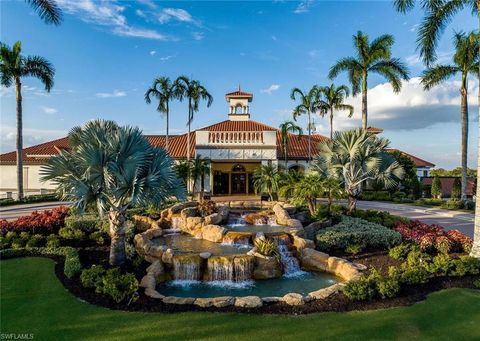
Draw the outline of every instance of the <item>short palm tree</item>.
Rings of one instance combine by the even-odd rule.
[[[360,31],[352,37],[356,51],[356,56],[343,58],[337,61],[331,68],[329,74],[329,78],[333,79],[341,72],[347,72],[352,89],[353,97],[362,92],[362,128],[367,129],[367,104],[368,78],[369,74],[374,73],[382,75],[391,85],[395,93],[399,93],[402,86],[401,80],[409,80],[409,75],[407,67],[397,58],[391,58],[391,49],[394,42],[393,36],[389,35],[382,35],[370,42],[367,35]]]
[[[330,215],[333,202],[334,199],[338,199],[342,198],[344,192],[341,186],[341,183],[336,179],[332,177],[327,177],[329,178],[322,179],[322,186],[324,193],[328,200],[328,214]]]
[[[177,175],[182,181],[186,189],[188,184],[189,174],[192,172],[191,167],[192,166],[190,161],[184,160],[180,160],[174,167]]]
[[[344,103],[345,98],[349,96],[349,90],[347,86],[343,85],[336,87],[333,83],[329,86],[325,87],[320,87],[319,90],[323,95],[325,99],[321,101],[320,105],[323,109],[323,112],[330,112],[330,138],[333,138],[333,116],[334,110],[340,110],[349,112],[348,117],[352,117],[354,108],[350,105]]]
[[[292,100],[296,101],[298,97],[300,103],[294,108],[293,113],[293,117],[296,122],[298,116],[305,114],[308,116],[308,126],[307,124],[308,132],[308,159],[311,160],[311,132],[312,128],[311,121],[311,115],[315,113],[319,110],[319,91],[318,87],[314,85],[308,92],[302,91],[301,89],[297,88],[292,89],[290,96]]]
[[[297,125],[292,121],[287,121],[279,125],[281,136],[281,147],[284,153],[285,165],[285,171],[287,170],[288,156],[289,135],[292,134],[297,133],[298,135],[299,136],[303,134],[303,130]]]
[[[127,209],[132,206],[145,206],[151,204],[158,205],[173,196],[183,200],[185,191],[173,168],[173,161],[163,149],[153,147],[138,128],[126,126],[119,126],[113,121],[94,120],[89,122],[82,127],[77,127],[72,130],[69,135],[71,150],[64,150],[49,159],[41,169],[42,181],[51,181],[58,186],[58,190],[64,200],[73,201],[75,206],[82,212],[89,204],[96,204],[101,214],[108,211],[111,241],[110,252],[110,265],[121,265],[126,261],[125,240]]]
[[[417,40],[417,45],[420,51],[420,56],[427,66],[434,62],[437,58],[436,51],[440,38],[446,27],[451,21],[454,16],[467,8],[477,20],[479,32],[480,30],[480,5],[478,0],[448,0],[442,1],[420,0],[419,2],[425,13],[422,23],[418,31]],[[474,230],[474,240],[471,255],[480,259],[480,199],[480,182],[477,180],[480,175],[480,153],[477,154],[477,171],[476,202]],[[398,12],[405,13],[413,9],[417,1],[413,0],[394,0],[394,6]],[[479,105],[478,118],[480,129],[480,107]],[[480,55],[480,43],[478,46],[478,52]],[[478,95],[480,104],[480,86]],[[479,65],[479,75],[480,73],[480,63]],[[479,135],[479,144],[480,142],[480,133]]]
[[[288,199],[292,196],[293,192],[298,184],[304,177],[304,173],[296,170],[291,170],[279,173],[279,187],[278,194],[282,197]]]
[[[317,198],[321,196],[324,191],[322,181],[322,179],[319,174],[312,172],[303,177],[297,184],[294,189],[292,195],[291,202],[295,205],[300,206],[306,204],[308,208],[311,215],[315,215],[317,208]]]
[[[21,54],[21,42],[18,41],[11,47],[0,42],[0,77],[2,86],[9,87],[15,84],[16,94],[16,117],[17,125],[16,148],[17,184],[18,199],[21,200],[23,197],[23,160],[22,156],[23,144],[23,131],[22,92],[22,79],[25,77],[34,77],[39,79],[43,84],[46,91],[49,92],[53,86],[55,72],[54,68],[50,62],[44,58],[39,56],[25,56]]]
[[[145,102],[150,105],[151,101],[151,97],[155,97],[158,101],[157,111],[166,115],[166,129],[165,150],[169,151],[168,145],[169,135],[169,105],[172,100],[179,97],[179,87],[167,77],[159,77],[154,80],[152,86],[146,91],[145,96]]]
[[[461,104],[460,108],[461,118],[461,164],[462,168],[461,185],[461,200],[467,200],[467,165],[468,143],[468,126],[469,122],[468,113],[468,75],[472,74],[478,79],[479,72],[478,65],[479,61],[478,40],[477,34],[473,32],[468,35],[461,33],[454,34],[454,43],[456,51],[453,57],[453,65],[435,65],[425,70],[422,76],[422,83],[427,91],[437,85],[458,74],[460,77],[460,86]]]
[[[62,12],[55,0],[25,0],[33,9],[40,17],[45,23],[50,24],[59,25],[62,20]]]
[[[267,193],[269,196],[270,200],[274,200],[274,194],[277,193],[279,186],[279,176],[276,168],[271,164],[265,164],[267,165],[262,165],[255,170],[253,175],[254,179],[254,188],[256,192]]]
[[[313,167],[323,176],[336,178],[343,184],[349,200],[348,205],[348,209],[350,213],[355,210],[357,198],[361,193],[363,188],[363,184],[370,180],[378,180],[384,183],[386,188],[391,188],[397,185],[404,175],[404,171],[402,167],[388,151],[389,141],[383,138],[379,138],[363,129],[357,129],[340,132],[335,132],[333,139],[321,142],[319,146],[320,154],[315,161]]]
[[[198,154],[192,162],[191,172],[191,176],[193,183],[193,190],[195,193],[196,184],[199,179],[200,181],[200,200],[203,200],[204,190],[205,176],[209,174],[210,170],[211,160],[208,158],[204,158],[199,155]]]

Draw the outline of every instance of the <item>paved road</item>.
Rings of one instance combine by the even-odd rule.
[[[457,229],[468,236],[473,237],[474,223],[474,214],[458,211],[454,211],[437,208],[428,208],[410,205],[399,204],[387,202],[359,201],[357,207],[361,209],[371,209],[387,211],[392,214],[422,221],[429,224],[438,224],[442,226],[446,229]],[[0,208],[0,219],[12,220],[24,215],[28,215],[35,210],[39,211],[49,209],[63,205],[68,205],[68,202],[50,202],[44,203],[29,204],[10,206]],[[242,201],[250,200],[244,197]],[[259,197],[254,197],[256,201]]]

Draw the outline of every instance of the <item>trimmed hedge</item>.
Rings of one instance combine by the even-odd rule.
[[[73,215],[65,218],[65,227],[70,228],[74,230],[79,230],[89,234],[96,231],[101,231],[105,229],[105,225],[108,225],[108,220],[104,218],[100,218],[97,214],[85,214],[83,215]]]
[[[45,202],[58,201],[59,199],[58,195],[56,194],[45,194],[41,195],[32,195],[24,197],[22,200],[6,199],[0,199],[0,207],[13,205],[30,203]]]
[[[64,267],[64,273],[69,279],[80,273],[82,268],[78,252],[75,248],[69,247],[32,247],[30,248],[6,249],[0,251],[0,259],[2,260],[6,259],[30,256],[61,256],[65,258]]]
[[[384,226],[361,219],[343,216],[339,224],[320,230],[316,237],[317,248],[322,251],[341,250],[345,250],[351,245],[361,245],[363,249],[369,248],[378,249],[387,249],[400,243],[402,239],[400,233],[392,230]]]

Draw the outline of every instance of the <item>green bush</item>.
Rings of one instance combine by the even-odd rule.
[[[59,200],[59,197],[55,194],[43,194],[39,195],[30,195],[25,197],[21,200],[7,199],[0,199],[0,207],[4,206],[8,206],[17,204],[28,203],[42,202],[55,201]]]
[[[480,273],[480,261],[477,259],[473,257],[467,256],[461,256],[460,258],[453,261],[455,265],[455,270],[452,271],[451,275],[455,276],[459,276],[459,277],[467,275],[476,275]]]
[[[138,282],[134,275],[130,273],[122,274],[119,268],[113,268],[109,269],[101,279],[99,284],[96,288],[97,292],[105,294],[111,297],[114,301],[118,303],[124,300],[129,297],[138,290]]]
[[[95,241],[97,245],[104,245],[105,243],[105,238],[104,233],[101,232],[101,231],[98,231],[94,232],[89,235],[89,239]]]
[[[371,278],[364,276],[356,280],[350,281],[347,283],[343,289],[343,293],[347,298],[351,300],[358,301],[370,300],[376,295],[375,282]]]
[[[9,242],[6,237],[0,235],[0,249],[3,249],[8,247],[9,246]]]
[[[27,232],[24,231],[20,233],[19,238],[20,238],[26,242],[30,239],[30,234]]]
[[[429,277],[429,273],[427,269],[423,266],[419,267],[409,266],[404,262],[401,266],[400,279],[400,283],[411,284],[427,283]]]
[[[389,250],[389,256],[397,260],[405,260],[408,254],[412,249],[414,246],[415,248],[414,244],[408,243],[403,243],[394,247]]]
[[[462,200],[450,198],[448,201],[442,203],[442,207],[445,208],[454,210],[463,209],[464,207],[464,203]]]
[[[441,206],[444,204],[444,200],[440,199],[430,198],[422,198],[420,199],[415,201],[416,206],[417,205],[426,206]]]
[[[40,247],[44,245],[45,241],[44,235],[36,234],[29,239],[26,245],[28,247]]]
[[[344,250],[350,245],[356,244],[360,245],[364,248],[387,249],[401,242],[401,235],[397,232],[378,224],[372,223],[362,219],[343,216],[339,224],[320,230],[316,237],[317,247],[321,250],[325,251],[338,250]]]
[[[81,240],[85,237],[85,233],[82,230],[74,229],[70,227],[62,227],[64,228],[60,228],[58,234],[61,238],[69,240]]]
[[[93,265],[91,268],[82,270],[80,277],[81,282],[84,287],[89,288],[94,288],[101,285],[101,281],[103,276],[105,275],[106,271],[102,266],[98,265],[99,266]]]
[[[383,201],[391,201],[392,199],[391,194],[387,191],[365,191],[360,195],[360,199],[363,200]]]
[[[26,244],[26,240],[21,238],[16,238],[10,241],[12,242],[10,243],[12,248],[15,249],[23,248]]]
[[[397,296],[400,291],[401,288],[399,280],[395,277],[389,277],[391,276],[387,277],[383,277],[379,278],[376,284],[377,290],[381,298],[385,299],[386,298],[391,298]]]
[[[65,227],[70,228],[74,230],[78,230],[82,231],[86,233],[90,233],[101,230],[106,219],[101,219],[98,215],[88,214],[82,215],[75,215],[65,218]]]
[[[18,234],[17,233],[12,231],[8,231],[5,235],[5,238],[7,243],[11,243],[12,240],[18,238]]]
[[[351,254],[355,255],[359,253],[363,250],[363,245],[359,244],[351,244],[346,247],[345,252]]]
[[[455,267],[455,261],[447,254],[439,254],[433,258],[433,261],[427,265],[427,269],[431,274],[438,275],[449,275],[454,271]]]
[[[57,235],[51,234],[52,235],[47,236],[47,241],[46,246],[50,248],[55,248],[60,246],[60,240]]]
[[[396,223],[400,221],[408,221],[408,219],[392,215],[388,212],[375,210],[362,210],[358,209],[354,212],[353,216],[359,218],[375,223],[382,225],[389,228],[393,228]]]
[[[473,284],[476,289],[480,289],[480,279],[478,279],[474,281]]]

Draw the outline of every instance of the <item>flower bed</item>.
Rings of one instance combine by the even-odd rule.
[[[52,210],[46,210],[41,213],[34,211],[28,216],[21,217],[14,221],[10,221],[4,220],[0,221],[0,234],[3,235],[10,231],[17,232],[26,232],[34,234],[41,234],[46,235],[57,232],[59,228],[63,226],[65,218],[69,215],[69,207],[62,206],[57,208],[53,208]]]
[[[399,232],[404,240],[416,242],[424,251],[434,250],[445,253],[456,251],[470,252],[473,242],[474,241],[457,230],[453,230],[445,231],[442,226],[434,224],[431,225],[423,223],[419,221],[412,221],[408,222],[397,222],[394,227],[395,231]]]

